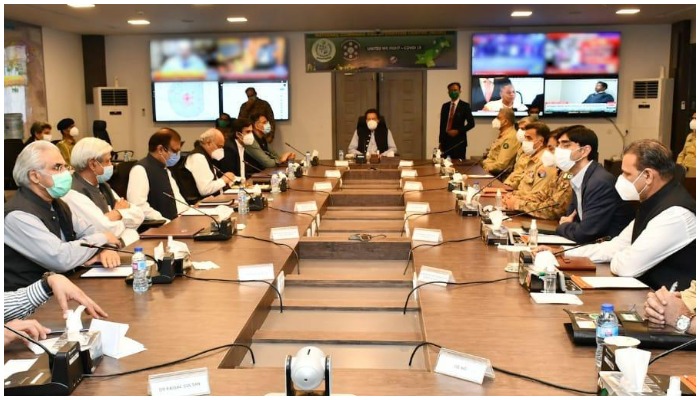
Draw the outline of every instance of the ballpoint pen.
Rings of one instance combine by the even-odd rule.
[[[677,289],[678,285],[678,281],[675,281],[672,285],[669,291],[671,293],[675,292]]]

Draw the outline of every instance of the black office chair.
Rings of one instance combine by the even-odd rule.
[[[102,120],[93,120],[93,133],[94,137],[98,138],[105,141],[111,145],[112,144],[108,133],[106,129],[106,121]]]
[[[191,205],[195,204],[203,198],[200,194],[196,185],[196,182],[191,172],[185,167],[185,162],[190,152],[181,152],[181,157],[177,164],[169,168],[174,179],[184,199]]]
[[[115,164],[113,176],[109,181],[109,183],[112,188],[120,197],[125,198],[127,193],[130,170],[137,163],[136,159],[131,161],[126,161]]]
[[[4,169],[5,170],[4,177],[4,190],[14,190],[18,189],[17,185],[12,176],[12,172],[17,158],[24,147],[24,144],[21,139],[5,139],[4,144],[4,152],[5,156]]]

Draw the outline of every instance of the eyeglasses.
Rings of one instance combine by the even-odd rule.
[[[52,166],[47,166],[46,169],[60,173],[66,170],[72,171],[72,167],[64,163],[57,163]]]

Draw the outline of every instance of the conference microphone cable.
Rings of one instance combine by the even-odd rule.
[[[252,362],[255,365],[255,358],[252,349],[247,345],[236,343],[229,343],[204,350],[192,355],[172,361],[133,370],[109,374],[84,374],[83,377],[88,378],[104,378],[122,376],[165,367],[173,365],[190,360],[208,353],[210,353],[221,349],[233,347],[242,347],[247,349],[251,356]]]
[[[400,236],[402,238],[405,231],[405,225],[408,220],[412,217],[416,217],[416,219],[420,218],[421,216],[437,214],[445,213],[454,211],[454,209],[449,209],[447,210],[438,211],[434,211],[423,213],[411,213],[407,215],[404,219],[402,223],[402,230]]]
[[[507,277],[493,280],[477,281],[457,282],[435,281],[425,282],[415,286],[408,294],[406,298],[403,310],[403,314],[405,315],[407,311],[408,303],[412,294],[418,289],[424,286],[432,284],[442,284],[455,286],[478,285],[494,283],[509,280],[516,279],[519,277]]]
[[[444,191],[449,187],[447,186],[444,187],[436,188],[429,189],[413,190],[402,191],[401,197],[402,201],[405,200],[405,195],[408,193],[415,192],[419,192],[438,191]],[[401,190],[401,188],[398,189]]]
[[[275,291],[280,301],[280,313],[283,313],[283,306],[282,297],[280,292],[275,285],[265,280],[240,280],[217,278],[201,278],[186,274],[183,274],[180,276],[194,280],[210,282],[236,283],[254,283],[254,282],[267,284],[271,288]]]
[[[310,216],[312,219],[312,224],[316,224],[317,233],[320,228],[319,224],[316,221],[316,217],[315,215],[303,212],[297,212],[273,207],[268,205],[268,207],[267,208],[281,212],[290,214],[294,215],[296,214]]]
[[[274,244],[278,246],[284,246],[290,249],[294,253],[297,263],[297,269],[299,275],[300,273],[300,258],[297,251],[291,246],[285,243],[276,242],[272,240],[253,236],[250,236],[238,234],[234,236],[243,238],[255,240],[269,243]],[[281,301],[281,296],[280,299]]]
[[[696,338],[694,338],[691,340],[664,352],[654,357],[649,361],[648,365],[650,365],[660,359],[676,351],[684,348],[692,344],[696,343]]]
[[[492,368],[496,371],[515,377],[558,389],[581,394],[593,395],[597,395],[597,391],[589,391],[573,388],[572,388],[557,384],[548,382],[541,379],[532,377],[525,375],[500,368],[492,364]],[[409,362],[409,368],[412,364],[413,358],[420,347],[427,345],[433,346],[441,349],[444,347],[434,343],[426,341],[416,345],[410,357]]]
[[[409,267],[414,250],[423,247],[437,247],[449,243],[458,243],[472,240],[481,238],[481,235],[474,236],[460,239],[454,239],[440,242],[435,244],[429,243],[425,243],[414,246],[409,251],[407,262],[406,266],[402,274],[405,275]]]

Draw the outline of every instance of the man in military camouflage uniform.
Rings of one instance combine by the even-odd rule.
[[[571,201],[572,193],[570,182],[571,176],[557,169],[558,173],[555,178],[550,180],[544,189],[527,194],[521,193],[516,196],[506,196],[504,203],[507,208],[525,211],[537,218],[557,220],[566,213],[567,208]],[[558,134],[564,130],[568,130],[576,126],[558,128],[550,133],[547,143],[547,149],[540,155],[541,165],[541,171],[554,166],[554,151],[558,145],[557,138]],[[539,169],[537,173],[542,173]]]
[[[503,181],[504,184],[516,190],[523,176],[524,172],[529,160],[529,156],[523,154],[522,145],[520,148],[517,152],[515,164],[513,172],[509,175],[507,179]],[[523,118],[518,121],[518,130],[516,133],[516,137],[521,145],[524,141],[525,133],[525,127],[529,124],[537,121],[539,117],[535,114]]]
[[[682,165],[687,169],[692,168],[696,168],[696,127],[695,123],[696,119],[696,113],[693,113],[692,120],[691,118],[690,125],[691,133],[687,137],[682,152],[678,155],[677,163]]]
[[[493,127],[499,129],[499,134],[496,140],[492,144],[487,156],[484,160],[482,164],[484,170],[494,175],[499,173],[504,170],[513,166],[517,152],[521,145],[516,138],[515,121],[515,116],[512,108],[502,107],[493,122]]]

